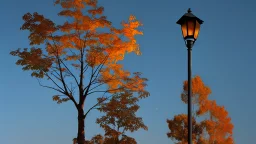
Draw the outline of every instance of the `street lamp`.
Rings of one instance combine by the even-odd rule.
[[[191,72],[191,54],[192,48],[196,40],[197,40],[200,28],[200,26],[203,22],[203,21],[192,14],[190,8],[189,8],[187,12],[176,22],[177,24],[181,25],[181,28],[184,40],[187,47],[188,53],[188,144],[192,144],[192,111],[191,107],[192,107],[191,97],[192,91]]]

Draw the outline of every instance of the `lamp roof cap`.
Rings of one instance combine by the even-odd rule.
[[[186,21],[189,20],[193,19],[197,20],[199,24],[203,24],[204,21],[200,19],[193,14],[192,13],[191,9],[189,8],[187,12],[187,13],[184,14],[176,23],[181,25],[182,24]]]

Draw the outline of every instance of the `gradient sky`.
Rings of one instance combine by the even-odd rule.
[[[139,144],[174,144],[167,136],[168,129],[166,119],[180,113],[186,113],[187,106],[181,102],[180,97],[183,81],[187,79],[187,52],[182,37],[180,27],[175,23],[190,7],[195,15],[204,20],[199,37],[193,49],[193,75],[200,75],[203,80],[212,90],[211,99],[215,99],[219,105],[225,106],[234,125],[234,136],[236,144],[252,144],[255,140],[255,127],[256,116],[253,107],[256,100],[255,93],[256,88],[254,75],[256,71],[254,60],[256,51],[255,44],[255,37],[256,31],[255,27],[256,1],[250,0],[214,0],[210,1],[200,0],[195,1],[187,0],[98,0],[105,8],[105,14],[117,27],[122,20],[126,20],[130,14],[134,14],[143,24],[144,36],[138,37],[138,41],[141,46],[143,56],[128,55],[124,62],[125,69],[132,71],[141,71],[149,80],[147,89],[152,94],[149,98],[140,102],[141,108],[138,115],[143,117],[145,124],[149,127],[148,131],[139,131],[133,134]],[[29,72],[23,72],[20,67],[15,65],[16,58],[9,55],[10,51],[19,48],[28,47],[28,32],[19,30],[23,23],[22,18],[23,14],[36,11],[52,19],[59,20],[57,14],[59,7],[53,6],[53,0],[1,0],[0,11],[1,15],[0,28],[0,60],[1,64],[0,79],[0,143],[5,144],[71,144],[77,132],[77,119],[75,109],[71,102],[59,105],[52,101],[52,96],[55,92],[39,86],[37,80],[31,77]],[[89,138],[102,130],[94,124],[97,114],[91,113],[86,121],[86,137]]]

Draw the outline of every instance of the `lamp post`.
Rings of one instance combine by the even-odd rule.
[[[191,68],[191,56],[192,48],[194,44],[197,39],[199,33],[200,27],[200,25],[204,22],[191,13],[190,7],[187,12],[177,21],[177,24],[181,25],[181,28],[183,36],[188,52],[188,144],[192,144],[192,100],[191,102],[192,90],[191,73],[192,73]]]

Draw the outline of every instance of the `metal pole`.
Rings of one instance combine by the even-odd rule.
[[[188,144],[192,144],[192,103],[191,99],[192,93],[192,83],[191,79],[192,69],[191,70],[192,66],[191,58],[192,56],[192,49],[194,42],[194,40],[187,40],[186,43],[188,50],[187,48],[188,52]]]

